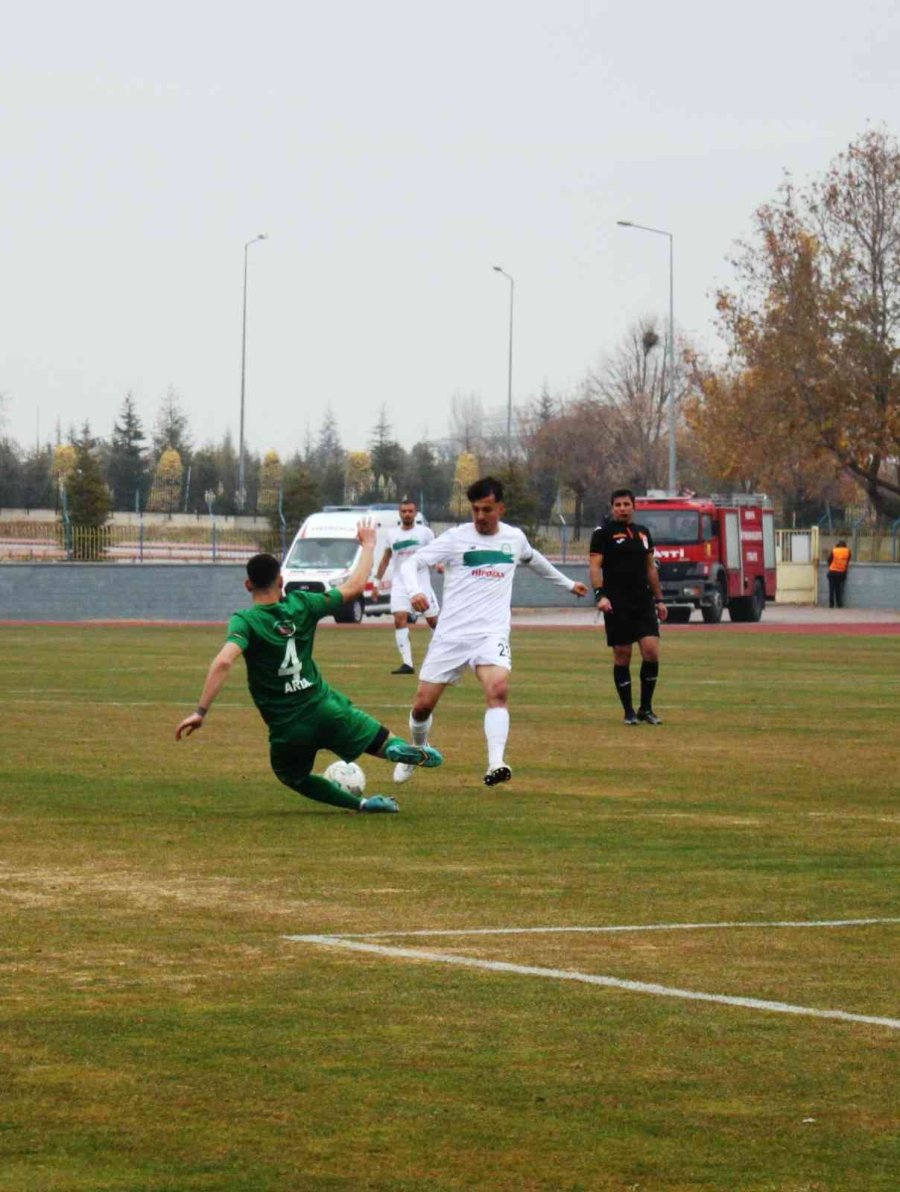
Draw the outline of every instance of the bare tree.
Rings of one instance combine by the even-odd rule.
[[[455,393],[451,399],[450,426],[450,436],[453,441],[455,453],[479,455],[483,453],[484,443],[484,423],[485,419],[482,399],[472,392],[466,395]]]
[[[655,318],[647,316],[629,329],[614,352],[602,361],[598,369],[589,373],[584,384],[585,396],[604,405],[608,412],[608,452],[623,483],[639,491],[664,486],[667,467],[669,371],[668,364],[669,356],[667,339],[659,334]],[[676,374],[676,402],[680,398],[684,381]]]

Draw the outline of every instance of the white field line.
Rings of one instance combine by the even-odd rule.
[[[284,936],[289,941],[360,952],[393,958],[423,961],[496,972],[566,981],[684,1000],[712,1003],[771,1012],[879,1026],[900,1031],[900,1019],[808,1007],[775,1001],[722,994],[715,994],[568,970],[515,964],[447,953],[364,942],[366,938],[311,934]],[[486,935],[561,932],[675,930],[738,927],[830,927],[896,923],[897,918],[807,922],[649,925],[636,927],[578,928],[485,929],[453,931],[394,933],[398,935]]]
[[[887,917],[813,921],[740,921],[705,923],[681,923],[591,926],[553,926],[422,930],[367,933],[345,933],[329,938],[350,939],[363,939],[454,936],[541,934],[647,932],[707,930],[751,928],[771,929],[778,928],[832,928],[892,924],[900,924],[900,917],[893,918]]]

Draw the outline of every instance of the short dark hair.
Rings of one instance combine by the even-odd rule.
[[[413,497],[405,496],[399,500],[399,506],[411,505],[417,508],[417,502]]]
[[[281,566],[277,558],[270,554],[262,553],[252,556],[247,562],[246,567],[247,577],[252,587],[256,590],[264,590],[273,586],[280,574]]]
[[[493,496],[498,503],[503,501],[504,497],[503,483],[490,475],[479,479],[469,486],[466,492],[467,499],[472,502]]]
[[[629,497],[633,504],[636,503],[636,500],[634,492],[628,488],[623,487],[613,491],[610,497],[610,505],[618,498],[625,497]]]

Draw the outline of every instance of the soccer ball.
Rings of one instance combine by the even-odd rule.
[[[353,795],[362,796],[366,786],[366,777],[364,771],[357,763],[338,760],[330,764],[324,772],[324,777]]]

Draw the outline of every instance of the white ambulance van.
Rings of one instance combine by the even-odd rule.
[[[375,574],[387,544],[387,530],[400,524],[397,504],[366,506],[329,506],[307,517],[294,539],[281,566],[285,592],[300,590],[323,592],[344,582],[353,568],[360,548],[356,537],[358,522],[363,518],[371,519],[378,532],[374,556],[373,569],[362,597],[344,605],[333,615],[336,622],[359,624],[365,615],[378,616],[390,612],[390,571],[379,585],[375,580]],[[416,520],[419,525],[425,520],[418,512]]]

